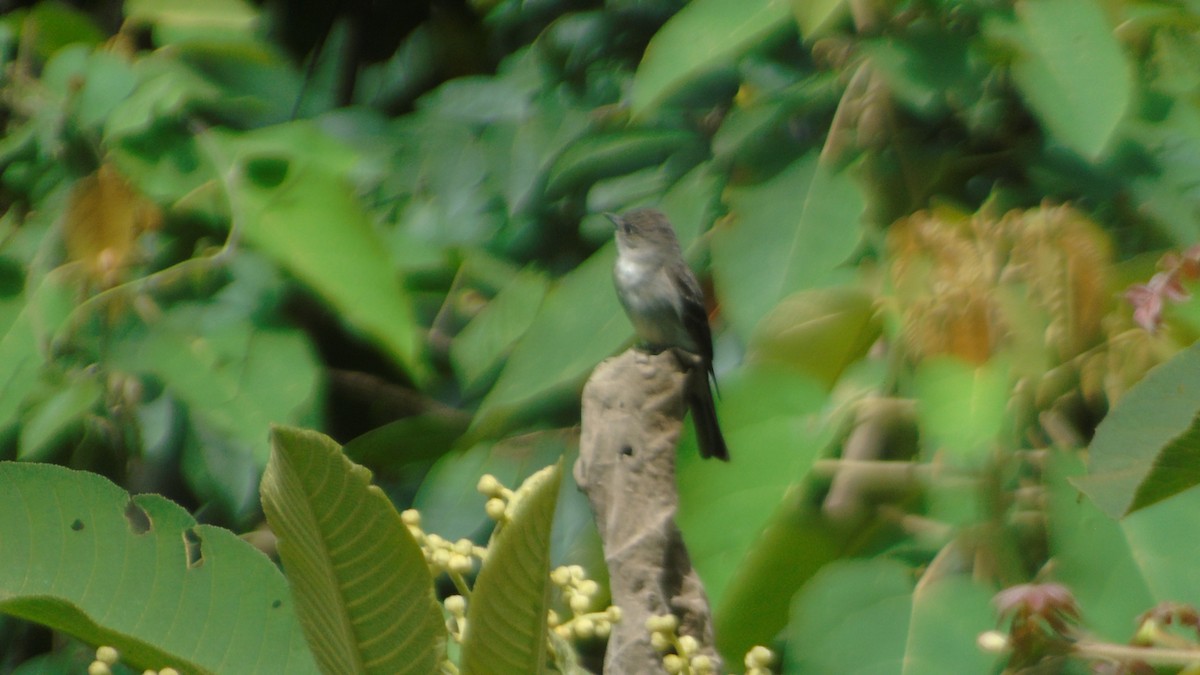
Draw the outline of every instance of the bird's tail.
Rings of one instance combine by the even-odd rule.
[[[718,422],[713,395],[708,383],[708,372],[701,368],[693,368],[688,375],[687,393],[688,405],[691,411],[700,453],[703,458],[714,457],[724,461],[729,461],[729,453]]]

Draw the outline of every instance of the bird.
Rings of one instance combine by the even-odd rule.
[[[692,414],[701,457],[729,461],[728,449],[719,426],[710,378],[715,386],[712,336],[701,286],[685,260],[675,232],[667,216],[657,209],[643,207],[620,214],[608,213],[603,214],[615,225],[615,237],[618,253],[614,268],[614,282],[618,297],[643,347],[656,353],[670,349],[682,350],[696,357],[685,382],[685,396]]]

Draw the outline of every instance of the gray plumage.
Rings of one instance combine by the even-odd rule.
[[[605,214],[616,226],[618,257],[614,269],[614,280],[619,298],[643,346],[655,352],[676,347],[699,357],[702,366],[689,372],[686,392],[702,456],[728,460],[728,450],[718,424],[713,397],[708,380],[712,375],[713,345],[703,294],[699,283],[684,259],[673,228],[665,215],[655,209],[639,209],[620,214]]]

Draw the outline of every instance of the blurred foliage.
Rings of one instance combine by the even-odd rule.
[[[681,525],[715,610],[718,646],[731,664],[753,644],[772,644],[787,672],[959,672],[1003,667],[1005,657],[978,650],[974,637],[996,626],[995,592],[1023,583],[1053,581],[1069,591],[1079,611],[1055,629],[1124,644],[1138,614],[1161,602],[1200,604],[1189,525],[1198,497],[1196,350],[1200,318],[1178,255],[1200,231],[1200,6],[1195,2],[812,0],[430,0],[406,3],[136,0],[73,3],[41,0],[0,15],[0,459],[58,464],[105,475],[129,493],[160,492],[206,522],[245,532],[263,522],[258,494],[272,422],[325,430],[374,473],[397,507],[419,507],[431,532],[483,541],[491,531],[472,486],[484,472],[514,483],[575,450],[579,390],[591,369],[632,337],[611,289],[612,244],[602,212],[654,204],[669,214],[711,293],[721,418],[734,458],[728,466],[700,462],[686,437],[680,459]],[[603,566],[585,502],[564,489],[552,540],[552,560]],[[70,656],[34,627],[0,622],[0,670]],[[1021,624],[1011,664],[1099,659],[1028,639]],[[45,621],[85,641],[117,628]],[[0,512],[0,518],[53,530],[54,518]]]

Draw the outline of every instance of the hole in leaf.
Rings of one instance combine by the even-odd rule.
[[[144,509],[131,499],[127,504],[124,511],[124,515],[132,532],[139,535],[144,534],[150,530],[152,525],[150,518]]]
[[[260,188],[276,188],[286,179],[290,166],[289,160],[281,157],[259,157],[248,160],[245,165],[245,176]]]
[[[202,540],[195,528],[189,528],[182,531],[187,561],[187,567],[190,569],[200,567],[203,563]]]
[[[70,526],[72,530],[77,532],[83,530],[85,526],[83,522],[79,519],[75,519]]]
[[[281,607],[282,605],[282,601],[278,599],[277,599],[272,602],[271,607],[273,609],[277,609]]]
[[[633,456],[633,448],[628,445],[624,445],[621,449],[621,454],[624,456]]]

